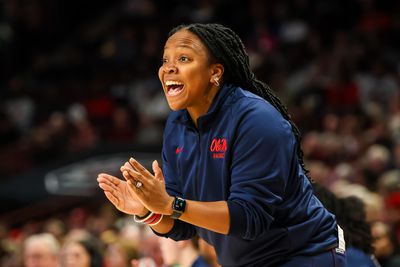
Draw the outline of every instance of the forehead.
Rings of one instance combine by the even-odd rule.
[[[164,50],[172,49],[177,48],[186,48],[191,49],[197,52],[207,52],[207,50],[205,46],[197,35],[185,29],[183,29],[178,31],[168,38],[164,47]]]
[[[25,252],[26,254],[39,253],[43,254],[50,253],[50,249],[44,244],[39,242],[33,242],[25,246]]]

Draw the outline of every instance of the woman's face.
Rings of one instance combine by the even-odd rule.
[[[64,250],[62,254],[62,266],[65,267],[90,267],[90,265],[91,261],[90,256],[83,246],[80,243],[76,242],[71,242],[64,247]]]
[[[222,66],[219,64],[210,64],[210,59],[207,48],[195,34],[187,30],[182,29],[171,36],[167,41],[164,48],[163,59],[163,63],[159,70],[159,78],[162,84],[169,105],[172,110],[188,109],[190,115],[193,112],[198,115],[206,113],[210,104],[218,89],[214,80],[217,76],[220,80],[222,73]]]
[[[163,237],[159,238],[160,247],[164,263],[168,266],[171,266],[179,263],[179,256],[181,252],[181,250],[179,246],[179,242],[185,242],[183,241],[175,241],[169,238],[161,238]]]
[[[111,244],[107,247],[104,259],[106,266],[113,267],[126,267],[128,262],[128,257],[126,253],[123,248],[119,245],[115,243],[116,244]]]

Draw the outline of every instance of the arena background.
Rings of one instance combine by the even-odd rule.
[[[333,0],[253,1],[203,0],[177,1],[147,0],[80,1],[68,0],[6,0],[0,2],[0,204],[1,239],[30,225],[37,232],[46,220],[57,218],[63,220],[78,210],[83,211],[86,217],[97,216],[106,201],[96,182],[97,173],[104,171],[118,174],[119,167],[130,155],[141,159],[145,164],[160,157],[163,126],[169,111],[157,77],[163,43],[169,30],[178,24],[197,22],[216,22],[224,24],[235,30],[243,40],[250,56],[252,68],[260,79],[268,83],[283,100],[303,134],[303,147],[308,167],[314,180],[322,184],[339,196],[355,195],[365,200],[369,222],[382,221],[390,226],[399,240],[400,202],[400,5],[400,1],[355,0],[339,1]]]

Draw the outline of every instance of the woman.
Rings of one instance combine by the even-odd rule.
[[[336,195],[327,188],[317,183],[313,183],[314,193],[323,204],[327,210],[334,214],[337,221],[343,228],[346,234],[345,239],[347,248],[346,251],[346,260],[347,266],[368,267],[376,267],[380,266],[373,254],[374,250],[372,244],[371,226],[366,220],[365,204],[360,198],[353,196],[342,198],[337,197]]]
[[[102,267],[102,262],[103,260],[102,255],[97,243],[93,240],[72,240],[65,243],[62,250],[60,261],[60,267]]]
[[[171,239],[161,237],[159,240],[160,246],[161,251],[165,266],[172,267],[212,267],[206,261],[206,259],[200,254],[197,235],[189,240],[182,240],[177,242]]]
[[[156,234],[178,240],[189,239],[197,233],[215,248],[220,265],[226,266],[344,266],[344,247],[338,237],[341,233],[333,217],[315,197],[302,160],[299,132],[284,107],[268,86],[258,80],[250,69],[248,56],[240,38],[230,29],[218,24],[193,24],[188,26],[182,25],[172,30],[164,48],[163,63],[159,70],[159,75],[169,106],[173,110],[168,119],[164,133],[163,155],[163,169],[154,161],[152,174],[133,158],[120,168],[127,183],[107,174],[100,174],[97,180],[107,197],[118,209],[129,214],[135,214],[135,220],[149,225]]]

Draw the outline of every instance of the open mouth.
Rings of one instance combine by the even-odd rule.
[[[183,91],[184,84],[180,82],[174,81],[166,81],[165,84],[165,86],[167,90],[167,95],[170,96],[175,96],[179,94]]]

